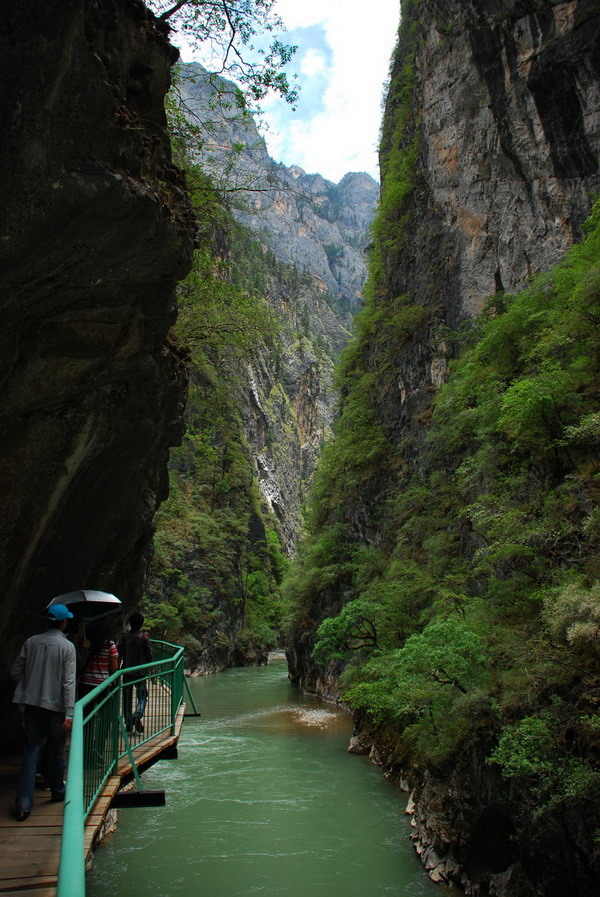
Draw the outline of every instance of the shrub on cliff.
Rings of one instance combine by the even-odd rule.
[[[503,731],[502,751],[510,749],[511,722],[525,713],[537,720],[553,692],[568,696],[572,741],[548,756],[555,778],[539,801],[548,806],[552,795],[575,796],[595,744],[588,734],[600,672],[597,649],[600,536],[598,401],[600,345],[600,206],[597,202],[582,240],[551,273],[538,278],[517,296],[497,295],[468,332],[456,336],[464,350],[450,366],[449,379],[436,395],[425,452],[411,471],[402,457],[403,447],[388,440],[371,384],[380,384],[373,359],[391,357],[392,347],[377,355],[391,329],[380,332],[380,321],[386,320],[386,302],[368,306],[342,369],[343,399],[338,428],[317,481],[309,522],[313,529],[296,569],[295,598],[309,608],[323,585],[319,546],[329,545],[327,589],[343,603],[339,614],[319,624],[314,660],[344,659],[344,698],[376,719],[399,725],[406,748],[423,750],[438,761],[483,724],[489,737]],[[414,655],[431,660],[447,650],[455,661],[463,656],[451,637],[463,629],[472,634],[471,663],[478,676],[465,683],[455,668],[418,666]],[[389,301],[387,316],[396,314],[399,303]],[[306,611],[300,626],[315,625]]]

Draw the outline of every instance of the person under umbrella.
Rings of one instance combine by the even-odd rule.
[[[109,629],[104,621],[98,621],[91,624],[88,628],[88,636],[83,642],[80,650],[82,657],[82,667],[79,686],[79,697],[83,697],[103,682],[119,668],[119,654],[115,643],[109,636]]]
[[[111,593],[94,589],[79,589],[56,596],[47,607],[48,611],[56,604],[67,606],[75,621],[81,624],[77,647],[78,653],[78,679],[80,684],[79,697],[82,697],[103,681],[116,669],[114,661],[116,646],[111,647],[108,633],[101,624],[94,625],[99,621],[122,610],[122,601]],[[86,635],[86,621],[93,624]]]

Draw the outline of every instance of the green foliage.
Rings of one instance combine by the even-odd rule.
[[[208,178],[196,166],[190,165],[187,172],[193,203],[201,224],[192,271],[179,289],[179,315],[174,336],[188,347],[191,371],[185,430],[181,446],[171,452],[170,495],[156,515],[155,554],[144,608],[149,629],[158,636],[186,644],[193,661],[208,645],[221,652],[226,660],[232,656],[234,643],[256,651],[273,646],[279,639],[281,608],[279,586],[286,564],[274,522],[259,493],[253,462],[245,439],[241,411],[245,365],[261,347],[277,348],[278,326],[264,298],[264,287],[276,263],[256,241],[236,224]]]
[[[281,543],[278,533],[274,530],[266,530],[266,540],[270,563],[273,574],[277,583],[281,583],[289,565],[288,559],[282,550]]]
[[[178,332],[189,347],[203,346],[212,358],[235,354],[239,357],[250,357],[259,341],[272,339],[276,333],[276,328],[265,298],[240,289],[227,278],[228,268],[227,263],[216,260],[209,251],[195,253],[194,267],[180,288]]]
[[[338,660],[345,660],[348,651],[377,646],[377,631],[376,608],[369,600],[355,599],[346,605],[337,617],[329,618],[323,621],[317,631],[318,639],[313,650],[313,656],[317,661]]]
[[[380,291],[384,281],[383,270],[394,263],[394,259],[404,242],[404,230],[410,216],[410,199],[414,190],[416,161],[419,147],[417,106],[415,102],[415,74],[414,63],[416,40],[410,9],[415,4],[410,0],[403,0],[399,39],[394,55],[388,95],[389,107],[384,118],[380,149],[380,163],[382,179],[382,188],[379,208],[373,224],[373,246],[370,259],[370,281],[367,287],[367,293],[371,299]]]
[[[325,446],[320,461],[319,471],[315,479],[314,502],[330,508],[343,506],[350,494],[356,497],[368,487],[369,478],[378,473],[387,456],[388,444],[382,428],[377,424],[372,401],[376,387],[374,376],[366,374],[354,382],[352,393],[347,397],[335,428],[336,439]],[[337,489],[338,482],[341,488]]]
[[[587,588],[579,583],[571,582],[556,595],[546,598],[544,605],[544,617],[552,636],[563,640],[578,651],[585,655],[598,657],[600,649],[600,582],[596,582],[591,588]]]
[[[578,805],[581,812],[584,805],[594,807],[600,797],[600,773],[593,763],[580,756],[574,756],[566,750],[565,727],[570,721],[565,717],[572,712],[560,699],[555,698],[550,706],[544,709],[536,716],[526,717],[515,723],[509,724],[502,730],[496,747],[490,754],[488,762],[500,766],[503,777],[510,779],[515,778],[521,780],[525,791],[529,812],[535,821],[549,812],[569,806]]]
[[[489,676],[482,640],[476,633],[460,620],[449,619],[429,624],[423,631],[410,636],[401,648],[384,652],[374,652],[373,657],[365,664],[356,680],[345,689],[344,698],[355,707],[365,709],[377,721],[394,723],[404,729],[408,741],[412,740],[420,751],[431,758],[450,752],[457,746],[457,736],[463,734],[465,720],[471,711],[471,703],[464,698],[478,697]]]
[[[280,624],[279,582],[285,565],[276,531],[265,527],[268,515],[262,504],[230,380],[203,356],[201,376],[194,375],[188,402],[188,429],[181,447],[172,453],[171,494],[158,513],[155,555],[146,608],[154,631],[175,641],[187,633],[203,644],[219,638],[222,644],[231,644],[235,631],[243,629],[256,641],[258,632],[277,631]]]
[[[600,631],[600,431],[598,409],[600,342],[600,202],[595,207],[582,239],[552,272],[534,280],[517,296],[497,295],[470,329],[445,339],[462,349],[451,365],[448,382],[437,392],[418,460],[410,455],[414,443],[401,441],[387,419],[386,391],[394,381],[398,355],[431,329],[430,311],[405,296],[387,294],[381,271],[408,210],[400,188],[376,233],[367,301],[337,375],[343,401],[334,439],[326,449],[309,504],[308,533],[284,588],[295,604],[292,625],[293,636],[312,639],[316,663],[342,662],[344,699],[382,723],[395,724],[405,754],[440,762],[483,728],[488,738],[501,731],[493,759],[509,775],[532,780],[530,815],[585,798],[585,788],[598,788],[589,760],[597,748],[596,698],[580,698],[587,690],[594,696],[599,674],[598,639]],[[391,159],[395,146],[407,153],[407,172],[411,142],[403,129],[411,121],[408,56],[399,70],[398,132],[388,132],[385,151]],[[568,695],[561,710],[545,708],[551,693]],[[336,611],[323,619],[327,606]]]
[[[539,776],[552,772],[554,760],[554,741],[547,722],[540,718],[528,717],[504,730],[495,749],[490,755],[489,762],[499,764],[503,774],[506,778]]]
[[[283,23],[274,12],[275,0],[223,0],[208,3],[204,0],[148,0],[148,5],[161,21],[167,22],[176,36],[181,35],[189,43],[199,49],[209,68],[234,80],[241,88],[244,104],[255,103],[272,91],[293,105],[297,99],[297,91],[291,87],[284,69],[296,50],[275,37],[267,48],[260,46],[262,37],[283,32]]]

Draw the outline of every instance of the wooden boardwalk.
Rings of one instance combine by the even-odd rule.
[[[26,821],[19,823],[13,818],[16,784],[21,757],[0,758],[0,897],[55,897],[57,881],[64,804],[51,802],[49,793],[36,788],[34,808]],[[123,784],[131,779],[132,770],[130,760],[126,757],[119,762],[117,774],[108,779],[86,822],[85,831],[86,860],[90,858],[97,838],[113,799]],[[137,768],[146,769],[165,756],[172,755],[179,738],[186,705],[181,705],[177,716],[174,734],[164,733],[139,746],[132,745]]]

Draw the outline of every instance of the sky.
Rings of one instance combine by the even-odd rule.
[[[277,0],[276,11],[288,30],[281,36],[284,42],[299,47],[287,71],[298,73],[300,96],[295,111],[282,99],[271,97],[262,102],[264,124],[263,133],[270,154],[276,161],[299,166],[309,173],[317,173],[336,183],[349,171],[365,171],[379,180],[377,155],[384,89],[398,29],[400,0]],[[185,62],[193,61],[189,52],[182,46],[182,57]]]

